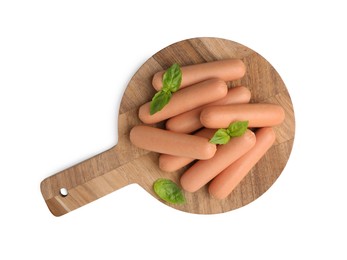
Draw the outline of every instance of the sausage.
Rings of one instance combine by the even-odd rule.
[[[285,115],[284,109],[280,106],[275,104],[269,104],[255,103],[253,104],[236,104],[220,106],[212,106],[204,108],[201,112],[200,116],[200,120],[203,126],[210,128],[227,128],[231,122],[238,121],[244,121],[248,120],[249,124],[247,125],[250,127],[265,127],[274,126],[279,124],[283,122]]]
[[[189,133],[193,132],[204,126],[200,123],[200,114],[202,110],[208,106],[219,105],[235,104],[242,103],[248,103],[251,97],[251,93],[249,89],[243,86],[235,87],[228,90],[227,95],[223,98],[214,102],[210,103],[206,105],[178,115],[167,120],[166,125],[166,129],[177,132],[184,133]]]
[[[173,172],[185,166],[194,161],[194,159],[192,158],[187,157],[175,156],[167,154],[161,154],[159,157],[159,168],[164,171],[169,172]],[[204,128],[202,129],[196,133],[194,135],[207,138],[207,139],[211,139],[214,134],[216,130],[217,129],[210,129]]]
[[[275,131],[271,128],[261,128],[255,132],[256,138],[256,142],[253,148],[248,152],[228,167],[212,180],[210,184],[208,189],[211,196],[217,199],[223,199],[227,197],[241,181],[268,150],[273,144],[276,138]]]
[[[216,145],[209,142],[209,139],[202,137],[187,134],[177,133],[162,129],[144,125],[139,125],[132,128],[130,132],[130,140],[132,144],[140,148],[159,153],[162,153],[191,158],[198,159],[208,159],[214,156],[216,149]]]
[[[168,104],[160,111],[150,116],[150,102],[146,103],[140,107],[139,112],[139,117],[141,121],[147,124],[153,124],[162,121],[179,114],[196,108],[203,105],[217,100],[224,97],[228,93],[228,88],[225,82],[219,79],[211,79],[198,83],[188,88],[183,89],[176,92],[172,94],[172,97]]]
[[[252,131],[248,130],[242,136],[238,137],[232,138],[227,144],[218,146],[216,154],[212,158],[208,160],[201,160],[197,162],[192,166],[181,176],[180,181],[181,185],[183,189],[189,192],[195,192],[206,184],[216,176],[222,171],[248,151],[253,147],[256,141],[255,135]]]
[[[215,61],[191,65],[181,67],[182,75],[182,80],[180,88],[183,88],[196,83],[212,78],[219,78],[225,81],[230,81],[242,78],[246,71],[245,65],[242,60],[238,59],[227,59],[223,60]],[[152,84],[156,90],[160,90],[162,87],[162,81],[163,75],[165,71],[160,71],[153,75]]]

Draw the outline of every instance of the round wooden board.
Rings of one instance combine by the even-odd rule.
[[[273,146],[226,199],[222,200],[213,199],[207,192],[207,186],[194,193],[185,192],[187,203],[183,205],[176,205],[164,203],[179,210],[192,213],[207,214],[227,212],[239,208],[248,204],[256,199],[269,189],[280,175],[288,160],[292,149],[295,131],[295,124],[293,106],[288,92],[284,83],[279,75],[269,62],[250,48],[230,40],[206,37],[189,39],[175,43],[161,50],[155,54],[143,64],[130,81],[121,103],[119,126],[124,123],[121,116],[134,109],[146,102],[150,101],[155,92],[151,85],[151,80],[154,73],[167,68],[176,62],[182,66],[229,58],[238,58],[243,60],[247,68],[246,74],[242,79],[228,83],[229,87],[243,85],[249,88],[252,94],[251,103],[272,103],[281,105],[285,109],[286,115],[285,121],[279,126],[275,127],[277,138]],[[133,172],[132,182],[136,182],[150,193],[157,198],[152,189],[153,182],[158,178],[169,178],[179,184],[179,178],[185,169],[172,173],[161,172],[158,166],[158,154],[143,152],[144,158],[142,164],[136,164],[142,170]],[[121,131],[126,136],[132,126],[141,123],[138,118]],[[140,152],[134,150],[135,154]]]
[[[40,186],[41,192],[50,211],[56,216],[60,216],[98,199],[131,183],[137,183],[156,198],[167,205],[186,212],[203,214],[222,213],[244,206],[258,198],[274,183],[281,173],[287,162],[292,148],[294,137],[294,113],[289,94],[281,78],[272,66],[262,57],[251,49],[232,41],[218,38],[194,38],[175,43],[167,47],[155,54],[143,64],[131,79],[123,95],[119,110],[118,123],[118,142],[116,146],[102,153],[47,178],[42,181]],[[185,169],[172,173],[162,172],[158,166],[158,154],[138,148],[131,144],[129,137],[130,130],[136,125],[142,124],[138,117],[138,110],[141,105],[151,100],[155,92],[151,84],[153,75],[158,71],[166,69],[177,61],[181,66],[223,59],[227,58],[239,58],[243,60],[247,68],[247,74],[240,80],[228,83],[230,87],[241,85],[248,87],[252,94],[251,102],[273,103],[281,105],[286,113],[285,121],[279,126],[275,128],[277,139],[274,145],[227,198],[223,200],[215,200],[207,193],[207,186],[194,193],[185,193],[188,202],[183,205],[168,204],[160,200],[153,191],[153,184],[157,178],[169,178],[178,183],[181,175]],[[163,123],[156,126],[163,127]],[[61,193],[62,189],[67,192]]]

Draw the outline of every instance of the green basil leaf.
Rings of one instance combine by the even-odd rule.
[[[231,123],[227,129],[227,133],[228,133],[230,137],[238,137],[243,135],[246,131],[248,127],[248,121],[237,121],[232,123]]]
[[[162,199],[167,202],[175,204],[182,204],[186,202],[185,196],[184,195],[182,191],[175,182],[172,181],[168,179],[159,178],[161,179],[156,180],[153,186],[153,188],[156,194]]]
[[[168,92],[161,90],[157,92],[152,99],[151,103],[150,104],[150,114],[152,115],[161,110],[170,100],[172,95],[171,92]]]
[[[176,63],[171,66],[171,67],[167,69],[163,76],[163,85],[162,89],[166,91],[175,92],[178,90],[181,84],[182,78],[182,73],[180,67],[177,63]]]
[[[225,144],[229,142],[230,138],[229,134],[228,134],[226,129],[218,129],[215,133],[213,137],[211,138],[209,142],[215,144]]]

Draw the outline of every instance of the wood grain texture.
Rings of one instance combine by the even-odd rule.
[[[229,87],[240,85],[246,86],[251,90],[252,96],[251,102],[275,103],[283,106],[286,112],[285,121],[275,129],[277,137],[275,144],[257,164],[247,176],[225,200],[216,200],[210,197],[205,187],[194,193],[186,193],[187,203],[183,205],[164,204],[186,212],[204,214],[223,213],[244,206],[256,199],[269,189],[279,176],[284,168],[290,155],[293,143],[295,131],[295,124],[293,106],[285,85],[278,73],[262,56],[245,46],[229,40],[217,38],[193,38],[173,44],[156,53],[143,64],[131,79],[125,91],[120,105],[118,121],[118,143],[115,147],[63,171],[45,179],[41,184],[41,191],[48,207],[55,216],[60,216],[106,195],[131,183],[136,183],[156,198],[152,188],[154,181],[159,178],[168,178],[178,183],[184,168],[172,174],[161,171],[158,167],[158,154],[134,147],[129,140],[129,132],[132,127],[141,123],[137,115],[139,106],[149,101],[156,91],[151,85],[152,76],[155,72],[166,69],[175,62],[179,63],[181,66],[229,58],[241,58],[247,66],[247,73],[242,79],[227,83]],[[70,193],[64,197],[60,195],[59,191],[63,186]],[[164,124],[158,124],[159,128]]]

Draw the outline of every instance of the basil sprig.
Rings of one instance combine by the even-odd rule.
[[[182,204],[186,202],[186,201],[185,197],[182,191],[178,186],[176,183],[171,180],[162,178],[159,179],[154,182],[153,187],[153,188],[156,194],[162,199],[167,202],[175,204]]]
[[[150,114],[152,115],[161,110],[164,106],[168,104],[172,96],[172,93],[176,92],[179,88],[181,84],[182,78],[182,73],[180,67],[177,63],[174,63],[173,65],[166,70],[163,76],[162,85],[162,89],[159,91],[154,95],[150,104]]]
[[[248,121],[235,121],[230,124],[227,129],[222,128],[217,130],[212,138],[211,138],[209,142],[215,144],[227,144],[230,140],[231,138],[236,137],[242,136],[246,131],[248,127]]]

